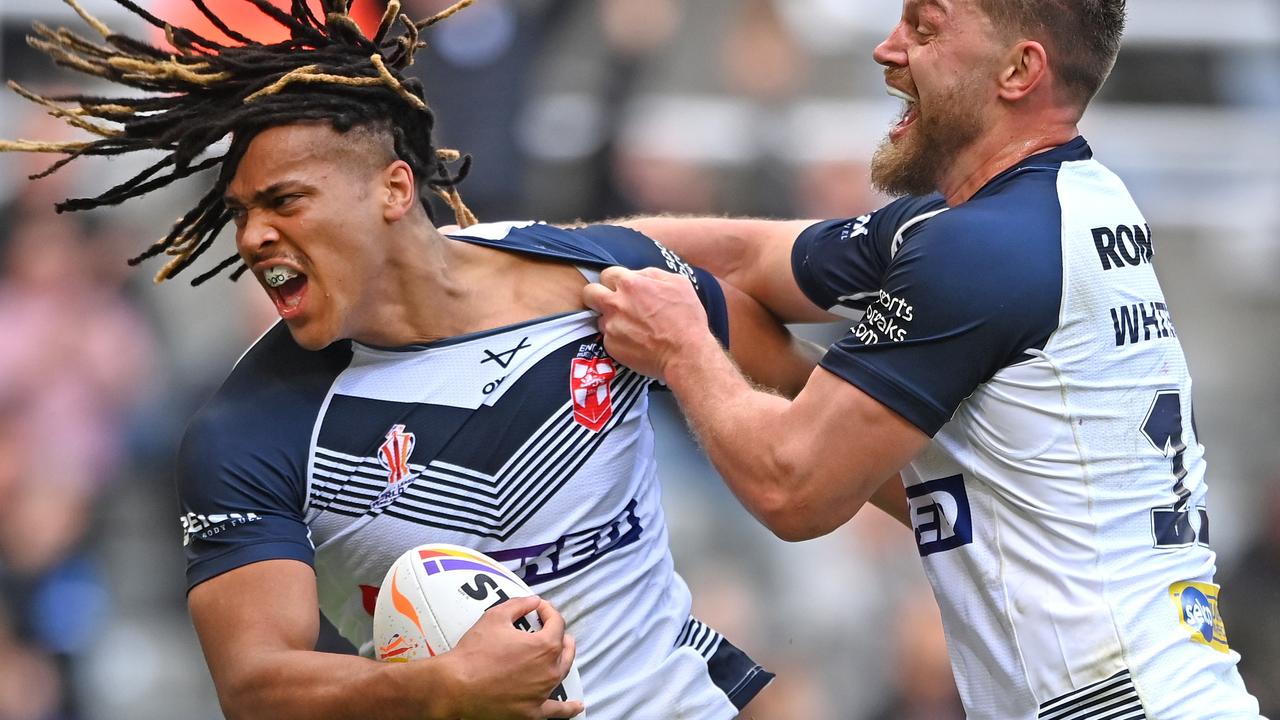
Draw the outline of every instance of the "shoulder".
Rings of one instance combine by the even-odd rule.
[[[635,269],[657,266],[692,277],[692,271],[679,257],[656,241],[635,230],[620,226],[604,224],[563,227],[526,221],[482,224],[451,232],[450,237],[457,240],[569,262],[595,268],[620,265]]]
[[[997,187],[956,207],[935,214],[906,233],[894,250],[898,262],[918,261],[947,276],[969,270],[977,272],[972,278],[1034,286],[1053,279],[1055,285],[1061,273],[1062,237],[1062,211],[1056,188],[1056,171],[1028,169]]]
[[[308,351],[296,345],[284,323],[277,323],[243,355],[223,384],[190,421],[182,442],[180,457],[180,476],[201,475],[238,457],[261,456],[259,449],[266,444],[297,448],[304,454],[309,444],[312,426],[333,381],[350,362],[351,354],[348,342],[340,342],[320,351]]]

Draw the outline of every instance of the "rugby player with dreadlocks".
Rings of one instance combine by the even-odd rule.
[[[12,84],[16,91],[98,139],[73,143],[3,142],[0,150],[66,153],[44,175],[81,156],[160,150],[165,155],[134,177],[94,198],[66,200],[60,211],[112,205],[205,170],[218,170],[215,184],[166,236],[131,262],[168,255],[157,281],[185,272],[234,223],[237,251],[194,278],[194,285],[225,271],[253,273],[283,318],[247,352],[185,434],[178,466],[190,610],[225,712],[233,718],[542,718],[574,715],[582,704],[546,699],[577,657],[592,718],[735,717],[773,676],[692,614],[689,590],[673,569],[655,474],[653,435],[645,414],[650,380],[613,361],[603,350],[594,314],[582,306],[581,290],[604,266],[662,267],[683,273],[704,303],[711,327],[757,381],[791,391],[801,386],[813,363],[760,306],[633,230],[609,226],[562,229],[531,223],[477,225],[456,191],[470,160],[432,144],[433,116],[419,83],[404,76],[426,28],[468,4],[467,0],[415,23],[391,0],[377,32],[367,37],[350,18],[348,1],[326,0],[321,18],[302,0],[281,11],[266,0],[246,0],[289,30],[291,39],[269,46],[243,36],[198,0],[191,1],[231,42],[219,42],[165,23],[128,0],[116,2],[166,32],[167,50],[115,33],[72,0],[65,0],[102,39],[37,24],[31,42],[59,64],[146,93],[124,97],[43,96]],[[385,571],[404,550],[425,542],[451,542],[487,552],[526,580],[542,598],[512,600],[491,610],[452,651],[420,662],[392,663],[315,652],[319,608],[365,656],[386,655],[372,641],[372,604]],[[436,231],[424,187],[447,200],[461,228],[447,237]],[[535,608],[545,621],[540,632],[520,633],[510,623]]]

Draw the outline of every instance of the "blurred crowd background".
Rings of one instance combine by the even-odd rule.
[[[152,285],[153,266],[130,271],[123,260],[153,241],[197,197],[200,181],[114,210],[55,216],[54,201],[97,192],[136,173],[137,163],[81,161],[38,183],[24,180],[55,157],[0,155],[0,720],[218,718],[216,699],[186,614],[180,534],[171,467],[185,420],[216,388],[242,350],[274,320],[274,311],[253,282]],[[478,0],[475,6],[436,28],[418,64],[445,143],[476,156],[462,194],[483,219],[595,219],[634,213],[726,213],[786,217],[858,215],[883,203],[867,186],[868,157],[898,112],[870,52],[899,15],[899,0]],[[1212,516],[1226,626],[1250,688],[1271,716],[1280,716],[1280,311],[1280,2],[1274,0],[1130,0],[1130,30],[1115,73],[1082,125],[1098,156],[1125,179],[1154,229],[1156,264],[1196,381],[1197,420],[1208,453]],[[871,510],[824,539],[790,546],[774,539],[738,507],[688,438],[668,398],[655,405],[666,501],[678,567],[695,591],[696,612],[779,674],[769,718],[949,720],[962,717],[946,657],[939,618],[908,531]],[[23,42],[32,21],[81,27],[69,8],[51,0],[0,0],[0,76],[40,89],[82,87]],[[75,135],[9,92],[0,97],[0,137],[64,139]],[[81,0],[86,8],[120,31],[149,32],[110,0]],[[151,0],[140,4],[168,20],[190,20],[187,0]],[[404,0],[408,13],[422,18],[447,4],[444,0]],[[797,328],[816,340],[831,339],[847,327]]]

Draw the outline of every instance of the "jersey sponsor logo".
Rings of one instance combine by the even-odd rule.
[[[844,241],[850,239],[868,235],[869,231],[868,224],[872,217],[872,214],[865,214],[843,225],[840,232],[840,240]]]
[[[1093,228],[1091,232],[1097,253],[1104,271],[1115,268],[1130,267],[1151,263],[1153,255],[1150,226],[1120,225],[1114,228],[1103,227]]]
[[[640,539],[643,529],[637,514],[638,500],[632,499],[619,515],[603,525],[567,534],[554,542],[526,547],[485,551],[493,558],[517,574],[528,585],[533,586],[578,572],[610,553],[631,545]]]
[[[613,360],[606,354],[600,342],[594,341],[580,346],[578,356],[572,359],[570,373],[570,387],[575,421],[594,432],[599,432],[613,415],[610,382],[617,373]]]
[[[408,462],[416,442],[414,433],[406,432],[404,424],[395,424],[387,432],[384,441],[378,450],[377,457],[380,464],[388,473],[388,487],[373,502],[371,506],[374,509],[382,508],[391,503],[402,494],[412,476]]]
[[[1179,624],[1190,633],[1190,638],[1193,642],[1207,646],[1224,653],[1228,652],[1229,648],[1224,625],[1219,612],[1219,586],[1209,583],[1186,581],[1172,584],[1169,589],[1170,596],[1177,608]]]
[[[914,318],[914,307],[900,297],[896,297],[881,289],[876,295],[876,300],[868,305],[861,323],[852,329],[854,336],[865,345],[873,345],[885,340],[892,342],[901,342],[906,339],[910,323]]]
[[[259,515],[251,513],[236,513],[214,514],[208,515],[189,513],[179,517],[183,532],[183,545],[187,546],[196,538],[204,539],[220,533],[229,528],[249,523],[260,519]]]
[[[698,288],[698,281],[693,268],[675,253],[656,240],[650,238],[661,254],[668,268],[672,272],[683,275],[694,285],[695,289]]]
[[[922,557],[938,552],[950,550],[972,542],[972,526],[971,513],[962,475],[955,475],[906,487],[908,509],[919,552]]]
[[[528,342],[529,338],[524,336],[514,348],[507,350],[495,353],[486,348],[483,351],[486,356],[485,359],[481,360],[481,364],[489,362],[496,362],[502,369],[507,369],[514,360],[516,355],[522,350],[532,347]]]

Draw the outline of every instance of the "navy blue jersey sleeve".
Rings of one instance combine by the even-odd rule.
[[[280,462],[266,448],[253,448],[259,443],[247,442],[243,425],[216,412],[198,417],[189,427],[179,454],[178,477],[188,589],[204,581],[238,567],[263,560],[292,559],[313,564],[313,550],[303,518],[305,482],[282,472]]]
[[[1029,197],[1022,207],[1004,202],[976,201],[924,218],[892,242],[879,279],[863,268],[864,251],[852,251],[851,269],[814,269],[812,277],[866,274],[857,290],[867,294],[859,301],[865,312],[853,330],[830,348],[820,365],[860,388],[931,436],[949,420],[964,399],[1002,368],[1029,357],[1028,352],[1042,348],[1057,325],[1062,283],[1060,210],[1055,202],[1034,203]],[[843,256],[836,253],[823,261],[839,265]]]
[[[684,275],[693,285],[707,313],[710,329],[724,347],[729,347],[729,319],[724,294],[717,279],[709,271],[689,265],[675,253],[657,241],[637,231],[619,226],[605,225],[590,225],[569,231],[585,237],[607,251],[613,258],[615,264],[634,269],[653,267]]]
[[[798,286],[814,304],[823,309],[842,315],[841,308],[862,312],[878,292],[892,255],[895,241],[926,217],[946,206],[939,195],[900,199],[873,213],[852,219],[823,221],[810,226],[797,239],[792,250],[792,270]]]
[[[314,565],[314,551],[304,517],[307,499],[307,462],[314,424],[332,381],[350,360],[349,344],[339,342],[320,352],[309,352],[296,345],[282,322],[266,334],[239,362],[229,378],[189,425],[179,452],[177,479],[188,588],[237,567],[264,560],[291,559]]]

